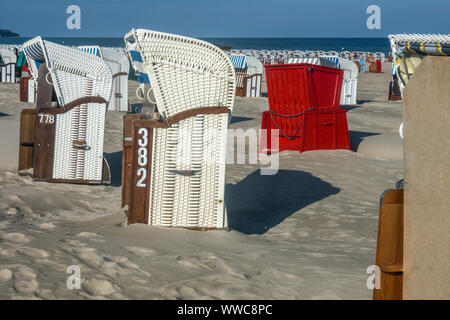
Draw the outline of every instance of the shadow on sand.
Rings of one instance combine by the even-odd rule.
[[[258,169],[236,184],[227,184],[225,196],[230,230],[231,229],[247,234],[263,234],[299,210],[311,204],[334,194],[338,193],[341,190],[305,171],[280,170],[277,174],[270,176],[263,176]]]
[[[104,156],[106,160],[107,160],[110,167],[111,175],[111,183],[110,185],[114,187],[120,187],[122,183],[122,151],[116,151],[118,152],[110,153],[104,153]]]
[[[231,119],[230,124],[231,124],[247,121],[254,120],[254,118],[249,117],[233,116]]]
[[[366,137],[375,135],[379,135],[379,133],[368,132],[356,131],[349,131],[350,144],[351,148],[352,151],[357,152],[358,148],[360,144],[364,139]]]
[[[340,105],[340,107],[344,109],[348,112],[355,109],[362,107],[362,105]]]

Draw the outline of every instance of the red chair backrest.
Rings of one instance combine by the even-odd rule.
[[[340,103],[340,99],[343,77],[343,70],[335,68],[304,63],[298,64],[265,65],[267,87],[270,110],[277,113],[289,115],[297,114],[311,108],[318,109],[338,108]]]

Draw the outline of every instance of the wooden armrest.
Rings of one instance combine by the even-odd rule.
[[[65,113],[78,106],[83,104],[92,103],[98,103],[100,104],[108,102],[103,98],[98,96],[88,96],[86,97],[80,98],[75,100],[60,108],[41,108],[37,111],[40,113],[59,114]]]
[[[128,76],[128,73],[126,72],[120,72],[116,73],[111,77],[115,78],[119,76]]]
[[[382,264],[379,266],[381,271],[387,273],[392,273],[403,272],[403,265],[401,264]]]

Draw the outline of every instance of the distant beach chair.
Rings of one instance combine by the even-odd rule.
[[[381,61],[383,63],[384,63],[386,58],[385,59],[385,54],[380,52],[375,52],[374,55],[375,59]]]
[[[230,54],[229,56],[235,70],[236,78],[236,96],[247,97],[261,97],[261,88],[263,69],[263,65],[258,59],[254,57],[241,54]]]
[[[128,74],[130,67],[129,61],[125,53],[119,49],[94,46],[79,46],[78,48],[84,51],[100,57],[106,62],[111,69],[113,76],[113,90],[109,101],[108,110],[124,111],[128,111]]]
[[[427,55],[442,56],[446,56],[450,55],[450,34],[445,35],[437,34],[393,34],[389,36],[393,57],[393,65],[392,74],[396,74],[399,80],[400,89],[402,91],[418,66]]]
[[[357,94],[357,84],[359,71],[357,65],[353,61],[346,59],[338,57],[330,56],[325,56],[322,58],[328,59],[336,64],[338,68],[344,70],[344,74],[341,93],[341,97],[340,104],[347,105],[356,104],[357,102],[356,98]]]
[[[262,119],[260,145],[260,152],[265,153],[280,152],[284,150],[296,150],[300,152],[322,149],[350,149],[348,129],[345,109],[339,107],[343,76],[343,71],[334,67],[328,67],[303,63],[301,64],[288,64],[276,66],[265,66],[269,101],[269,111],[263,112]],[[279,139],[278,148],[272,146],[272,138]],[[278,130],[278,134],[273,134],[272,130]]]
[[[36,109],[24,109],[23,117],[26,121],[21,123],[21,149],[29,151],[19,153],[19,170],[30,169],[20,164],[32,165],[33,171],[33,178],[53,182],[84,183],[97,184],[110,182],[110,175],[109,166],[103,155],[104,126],[108,101],[111,95],[112,81],[111,71],[107,64],[100,58],[77,49],[53,43],[37,37],[24,43],[24,50],[33,78],[37,80],[37,90]],[[29,160],[30,148],[33,148],[34,158]],[[34,141],[29,141],[31,133],[34,129]],[[56,96],[57,102],[52,102],[52,95]],[[27,137],[24,142],[23,136]]]
[[[245,95],[247,97],[261,97],[261,93],[262,77],[264,70],[263,64],[256,58],[251,56],[247,56],[247,62],[248,66],[247,71],[247,76],[244,77]]]
[[[245,78],[248,74],[248,69],[247,56],[241,53],[237,53],[239,54],[233,54],[229,55],[229,57],[232,63],[235,70],[236,78],[236,96],[245,97],[246,95],[246,82]]]
[[[7,64],[11,63],[15,64],[17,61],[17,56],[14,52],[13,50],[2,48],[0,48],[0,55],[1,59],[3,62],[3,64]]]
[[[293,58],[289,58],[287,63],[290,64],[305,63],[330,67],[336,68],[338,60],[336,56],[336,62],[330,59],[329,59],[322,57],[291,57]]]
[[[225,170],[225,160],[227,140],[227,130],[234,101],[236,80],[233,65],[224,51],[204,41],[172,34],[140,29],[134,29],[125,35],[125,42],[130,54],[138,54],[142,60],[141,64],[142,72],[148,75],[154,95],[158,113],[154,119],[146,120],[137,119],[131,120],[131,130],[127,129],[129,136],[124,135],[123,174],[132,180],[122,186],[122,203],[128,206],[128,223],[145,223],[150,225],[170,227],[181,227],[204,230],[228,227],[224,202]],[[129,115],[124,118],[125,123],[130,116],[141,117],[134,115]]]
[[[0,48],[0,82],[7,83],[15,83],[16,81],[16,67],[17,57],[14,52],[8,49]]]

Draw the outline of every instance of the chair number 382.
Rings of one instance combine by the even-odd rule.
[[[137,183],[137,187],[146,187],[146,184],[144,182],[147,176],[147,171],[145,167],[147,164],[147,156],[148,134],[148,130],[145,128],[141,128],[138,130],[138,134],[142,136],[138,139],[138,142],[139,148],[137,152],[138,157],[137,162],[138,166],[137,175],[140,178]]]
[[[39,114],[39,122],[42,123],[49,124],[53,124],[55,121],[55,117],[54,115],[44,114]]]

